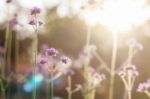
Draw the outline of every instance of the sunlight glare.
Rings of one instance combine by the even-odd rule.
[[[150,6],[147,5],[146,2],[147,4],[146,0],[110,0],[106,1],[103,5],[103,7],[101,11],[100,9],[99,22],[102,24],[106,26],[111,30],[117,32],[121,32],[130,30],[133,26],[136,26],[141,24],[147,20],[149,19],[150,15]]]

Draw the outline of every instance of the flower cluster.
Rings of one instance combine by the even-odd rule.
[[[46,47],[47,48],[43,49],[42,53],[39,55],[38,59],[38,63],[41,68],[44,72],[44,73],[48,73],[46,74],[52,73],[57,74],[61,72],[63,74],[71,74],[72,76],[73,72],[70,68],[71,64],[71,59],[66,56],[62,55],[61,56],[58,50],[54,48],[50,48]]]
[[[124,66],[118,73],[119,76],[121,77],[125,77],[129,75],[129,76],[134,77],[138,76],[139,74],[137,70],[136,71],[136,66],[132,64],[128,64]]]
[[[41,26],[43,23],[43,22],[37,18],[37,15],[41,13],[41,9],[37,7],[33,7],[30,12],[32,16],[30,20],[29,19],[29,24],[33,26],[36,26],[37,29],[37,26]]]
[[[98,86],[102,81],[106,79],[106,78],[104,74],[100,74],[96,72],[93,68],[89,67],[88,72],[88,85],[90,85],[92,89],[93,88],[94,88]]]
[[[131,38],[130,38],[127,43],[127,45],[135,50],[141,50],[139,51],[143,50],[143,47],[141,43],[140,45],[140,43],[135,40],[137,39]]]
[[[132,64],[129,64],[125,65],[122,69],[118,71],[118,75],[120,76],[123,81],[123,83],[124,83],[127,90],[131,90],[134,84],[135,79],[139,74],[137,70],[136,71],[136,66]]]
[[[41,9],[37,7],[33,7],[31,10],[31,15],[36,15],[41,13]]]
[[[96,50],[96,46],[94,45],[87,45],[89,46],[85,46],[79,55],[78,59],[76,60],[74,65],[76,65],[74,66],[78,68],[82,67],[87,58],[91,59],[93,56],[93,52],[97,51]]]
[[[148,91],[148,90],[150,87],[150,79],[149,79],[145,82],[140,83],[137,89],[137,92],[144,92]]]

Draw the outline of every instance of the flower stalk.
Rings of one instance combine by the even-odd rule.
[[[110,86],[109,95],[109,99],[113,99],[114,90],[113,92],[114,87],[115,75],[116,59],[117,57],[117,33],[113,33],[113,42],[112,55],[111,65],[110,74]]]

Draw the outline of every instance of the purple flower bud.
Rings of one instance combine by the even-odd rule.
[[[126,72],[124,70],[120,70],[118,73],[119,76],[121,77],[125,77],[126,76]]]
[[[48,58],[44,57],[43,57],[39,59],[39,63],[42,64],[46,64],[48,62]]]
[[[46,55],[52,56],[56,56],[58,53],[58,51],[54,48],[50,48],[46,49]]]
[[[38,22],[34,19],[31,19],[29,22],[30,25],[36,25],[37,23]]]
[[[6,3],[11,3],[13,1],[11,0],[6,0]]]
[[[132,77],[135,77],[139,75],[139,72],[135,70],[136,71],[132,71]]]
[[[135,49],[139,50],[143,50],[143,48],[142,44],[139,43],[135,40],[137,39],[131,38],[129,39],[127,44],[130,46],[131,46]]]
[[[149,84],[144,82],[145,83],[140,83],[138,87],[137,92],[143,92],[147,90],[148,90],[148,89],[150,86]]]
[[[132,64],[128,64],[126,65],[125,65],[123,69],[125,70],[123,71],[132,70],[136,70],[136,66]]]
[[[42,21],[38,21],[39,26],[40,26],[44,23]]]
[[[96,46],[94,45],[88,45],[90,46],[85,46],[83,52],[85,55],[88,55],[95,51],[96,51]]]
[[[18,24],[18,20],[15,18],[13,19],[9,22],[9,26],[12,28],[13,28]]]
[[[33,7],[31,10],[31,15],[35,15],[40,13],[41,11],[41,9],[37,7]]]
[[[69,58],[65,56],[61,57],[61,59],[62,63],[66,64],[70,62],[70,58]]]

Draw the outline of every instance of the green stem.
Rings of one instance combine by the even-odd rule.
[[[114,90],[113,92],[114,87],[115,75],[116,59],[117,55],[117,33],[114,33],[113,36],[113,43],[112,56],[111,66],[111,70],[110,73],[111,71],[110,76],[110,86],[109,95],[109,99],[113,99]]]

